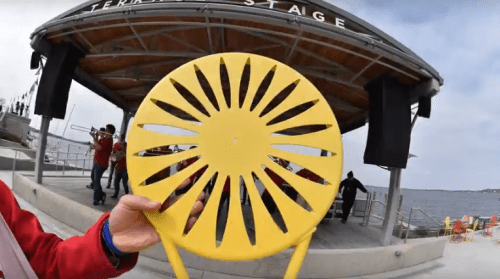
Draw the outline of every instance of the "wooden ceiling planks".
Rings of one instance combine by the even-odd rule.
[[[67,41],[72,41],[89,50],[90,55],[80,61],[80,67],[122,98],[135,109],[158,80],[179,66],[199,56],[222,52],[244,51],[272,58],[289,65],[307,77],[327,99],[341,126],[364,119],[369,111],[368,94],[362,88],[367,82],[385,74],[392,75],[405,84],[412,85],[421,79],[427,78],[417,69],[413,69],[354,45],[304,31],[299,34],[294,25],[289,28],[244,20],[209,18],[210,26],[193,26],[185,28],[190,23],[205,23],[205,17],[166,17],[156,16],[104,21],[98,23],[75,26],[77,33],[62,35],[70,29],[58,30],[48,35],[50,44],[57,44]],[[147,52],[164,53],[173,55],[158,55]],[[94,56],[107,52],[110,56]],[[182,57],[182,53],[191,53],[190,56]],[[386,67],[378,62],[392,66]],[[402,69],[396,71],[390,67]]]

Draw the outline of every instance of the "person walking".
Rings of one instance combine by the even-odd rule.
[[[129,194],[128,181],[128,177],[126,165],[126,147],[127,143],[125,141],[125,136],[126,135],[122,134],[119,142],[115,143],[112,153],[116,159],[115,162],[116,167],[115,171],[114,186],[115,191],[113,196],[110,198],[118,198],[120,187],[120,181],[122,181],[125,193],[125,194]]]
[[[345,179],[340,183],[339,192],[342,192],[342,200],[343,198],[342,209],[343,213],[341,222],[344,224],[346,223],[348,216],[354,203],[358,187],[362,192],[367,193],[367,191],[361,182],[355,178],[352,171],[347,174],[348,178]],[[342,191],[343,188],[343,193]]]

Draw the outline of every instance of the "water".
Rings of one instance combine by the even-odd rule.
[[[59,157],[59,164],[62,165],[64,160],[66,160],[67,164],[81,168],[85,166],[86,169],[90,169],[92,167],[93,157],[93,152],[89,152],[89,145],[82,144],[77,142],[56,138],[48,135],[47,140],[47,144],[46,153],[55,163],[55,159]],[[30,132],[35,138],[32,143],[32,148],[35,149],[38,144],[38,133]],[[59,150],[59,156],[57,153]]]
[[[438,221],[443,221],[447,215],[452,219],[461,219],[464,215],[475,216],[489,216],[500,213],[500,193],[489,193],[473,191],[453,191],[401,189],[403,199],[401,213],[408,218],[412,207],[418,207],[422,209],[429,215]],[[437,226],[431,220],[418,211],[413,211],[412,216],[412,224],[419,226]],[[376,199],[385,202],[385,196],[387,193],[387,187],[366,186],[367,190],[376,195]],[[366,197],[366,195],[358,191],[358,198]]]

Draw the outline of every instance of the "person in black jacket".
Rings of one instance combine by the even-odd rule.
[[[339,190],[342,194],[343,203],[342,204],[342,209],[343,213],[341,222],[344,224],[346,223],[348,216],[353,205],[355,200],[356,194],[358,188],[365,193],[367,192],[362,183],[353,176],[353,172],[351,171],[347,174],[348,178],[343,180],[340,185]],[[344,190],[343,193],[342,189]]]

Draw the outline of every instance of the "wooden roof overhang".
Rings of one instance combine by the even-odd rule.
[[[86,53],[75,72],[73,79],[124,110],[134,113],[151,88],[172,70],[193,59],[219,52],[247,52],[269,57],[289,65],[307,77],[319,90],[329,103],[336,116],[343,133],[362,126],[368,121],[369,109],[368,93],[364,89],[365,85],[383,75],[388,75],[409,86],[413,105],[421,95],[434,96],[444,81],[435,70],[410,50],[386,34],[362,20],[326,2],[318,0],[297,1],[243,0],[209,1],[114,0],[110,1],[89,1],[59,16],[36,29],[32,36],[32,47],[46,57],[53,46],[64,43],[72,43]]]

